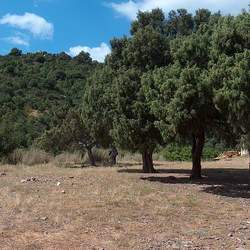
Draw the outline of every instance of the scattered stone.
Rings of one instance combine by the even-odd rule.
[[[249,228],[246,226],[242,226],[237,230],[247,230]]]
[[[34,177],[29,178],[23,179],[22,178],[21,183],[32,182],[30,181],[35,182],[38,180]]]

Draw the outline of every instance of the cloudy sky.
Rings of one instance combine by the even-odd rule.
[[[172,9],[185,8],[192,12],[196,9],[201,8],[208,8],[213,11],[221,10],[225,14],[238,14],[243,8],[248,9],[249,0],[147,0],[48,0],[0,0],[0,54],[7,54],[11,48],[16,47],[21,49],[25,52],[44,50],[52,53],[64,51],[74,57],[83,50],[90,53],[93,59],[103,61],[105,56],[110,52],[109,43],[110,39],[114,37],[119,37],[128,34],[130,22],[135,18],[138,10],[150,10],[157,7],[161,8],[167,13]]]

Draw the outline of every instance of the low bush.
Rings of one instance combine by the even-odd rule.
[[[170,144],[170,145],[166,147],[162,150],[160,154],[162,155],[165,160],[172,161],[191,161],[191,146],[174,144]],[[218,156],[219,154],[223,152],[224,151],[218,148],[205,145],[204,149],[203,150],[203,154],[202,158],[205,160],[211,160]]]

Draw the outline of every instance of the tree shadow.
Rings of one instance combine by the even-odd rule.
[[[167,184],[192,184],[202,186],[202,192],[210,193],[212,194],[234,198],[241,198],[250,199],[249,169],[226,168],[208,169],[204,168],[202,172],[204,177],[200,180],[190,180],[189,175],[191,170],[183,169],[169,169],[159,170],[159,174],[152,174],[149,176],[142,176],[141,179],[145,181],[156,182]],[[181,174],[181,176],[174,176],[170,175],[166,176],[158,176],[163,173],[166,174]]]

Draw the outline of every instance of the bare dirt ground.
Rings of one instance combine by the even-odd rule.
[[[59,168],[49,165],[32,167],[18,166],[0,166],[0,173],[7,173],[0,176],[0,249],[112,249],[240,249],[250,249],[250,191],[247,187],[248,179],[247,159],[238,158],[230,161],[207,162],[203,163],[205,178],[200,182],[189,182],[190,163],[156,162],[159,174],[140,174],[140,166],[136,163],[120,163],[120,167],[114,168],[93,168],[79,169]],[[20,181],[31,178],[31,181]]]

